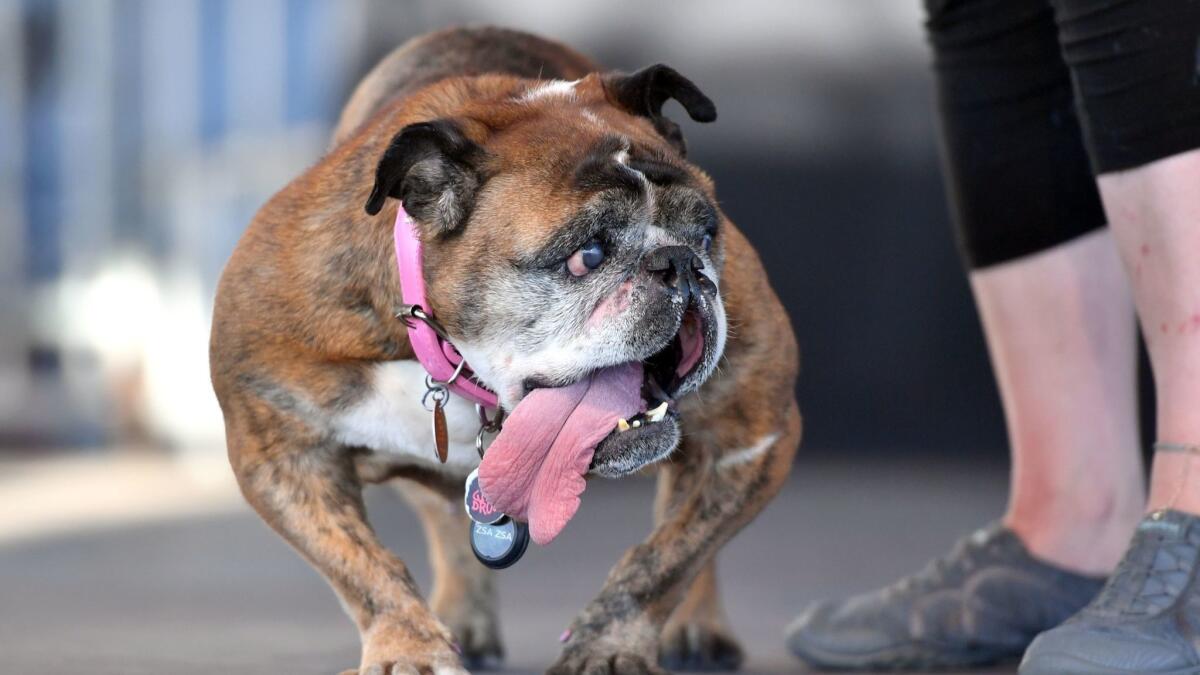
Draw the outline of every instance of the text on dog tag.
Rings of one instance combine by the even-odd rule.
[[[530,539],[527,524],[505,517],[493,525],[476,522],[471,522],[470,541],[472,549],[476,557],[483,565],[492,569],[504,569],[516,563],[525,553]]]

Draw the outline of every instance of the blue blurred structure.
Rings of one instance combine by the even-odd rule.
[[[135,435],[154,431],[136,428],[155,405],[144,396],[155,388],[141,355],[155,338],[203,339],[163,329],[162,322],[178,320],[177,302],[204,310],[227,252],[261,201],[322,150],[325,131],[362,55],[359,39],[369,7],[364,2],[185,0],[146,3],[133,0],[21,0],[0,5],[0,86],[4,113],[0,120],[0,158],[5,188],[0,247],[4,254],[0,283],[0,392],[0,439],[63,443],[96,442],[123,430]],[[88,292],[99,282],[106,293]],[[150,306],[129,306],[140,299]]]

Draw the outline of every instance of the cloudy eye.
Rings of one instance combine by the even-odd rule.
[[[710,252],[713,244],[713,236],[710,234],[705,234],[705,235],[702,241],[703,246],[706,252]]]
[[[603,246],[598,240],[593,239],[569,257],[567,261],[567,269],[573,276],[582,277],[598,267],[603,261],[605,257]]]

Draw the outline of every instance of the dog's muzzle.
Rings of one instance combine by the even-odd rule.
[[[706,290],[710,292],[716,288],[713,282],[702,272],[704,264],[700,257],[691,249],[685,246],[673,245],[657,248],[647,255],[643,264],[645,270],[662,278],[665,284],[679,295],[685,307],[690,306],[693,296]]]

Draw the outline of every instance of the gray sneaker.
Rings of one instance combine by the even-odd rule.
[[[1122,562],[1098,596],[1086,608],[1063,625],[1038,636],[1028,650],[1020,668],[1021,675],[1057,675],[1200,674],[1200,590],[1196,585],[1197,558],[1200,551],[1200,518],[1175,511],[1157,511],[1142,521]]]
[[[1103,585],[1103,579],[1081,576],[1033,558],[1012,531],[994,524],[959,542],[947,557],[931,562],[924,570],[883,589],[835,603],[821,603],[809,608],[788,628],[787,643],[795,655],[812,667],[831,669],[919,669],[980,666],[1019,657],[1036,634],[1061,623],[1091,600]]]

